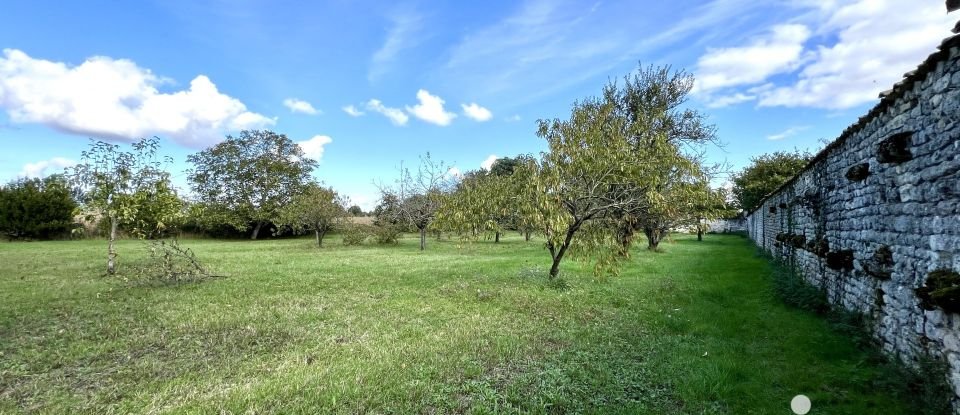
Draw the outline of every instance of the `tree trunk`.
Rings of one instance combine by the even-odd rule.
[[[529,242],[531,238],[531,232],[529,231],[525,231],[524,233],[525,241]]]
[[[663,233],[660,229],[652,228],[646,227],[648,228],[644,228],[645,235],[647,236],[648,242],[648,250],[656,250],[662,238]]]
[[[698,217],[697,222],[697,239],[698,241],[702,241],[702,239],[704,231],[704,227],[702,224],[702,219]]]
[[[116,262],[117,252],[116,254],[115,244],[117,228],[118,224],[116,218],[111,216],[110,219],[110,231],[108,248],[107,271],[107,275],[115,275]]]
[[[582,222],[574,222],[568,229],[563,243],[557,251],[552,245],[549,246],[550,252],[553,258],[553,261],[549,275],[551,280],[558,276],[560,263],[566,251],[570,245],[574,234],[578,229]]]
[[[426,240],[426,230],[427,229],[424,228],[420,229],[420,249],[421,251],[425,250]]]
[[[500,232],[498,231],[496,232],[495,233],[495,243],[499,243],[500,241]]]
[[[626,256],[630,249],[631,248],[634,235],[634,231],[632,226],[621,226],[617,233],[617,238],[619,243],[621,247],[620,255]]]
[[[322,236],[320,231],[318,227],[315,231],[316,240],[318,247],[322,247]]]
[[[263,224],[263,222],[258,221],[255,226],[252,232],[251,239],[252,240],[256,240],[258,236],[260,230]]]

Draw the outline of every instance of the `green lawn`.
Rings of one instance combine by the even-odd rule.
[[[549,256],[541,243],[510,236],[501,244],[429,241],[427,252],[419,252],[412,236],[397,246],[344,247],[335,236],[319,251],[310,239],[263,241],[184,240],[213,269],[230,277],[176,286],[138,286],[102,276],[105,241],[0,243],[0,413],[434,413],[513,413],[790,414],[789,400],[798,393],[811,396],[815,414],[904,413],[905,403],[883,392],[881,370],[871,366],[869,357],[815,316],[782,306],[771,294],[768,265],[741,236],[708,235],[703,243],[684,237],[663,244],[665,254],[637,250],[621,275],[597,282],[586,264],[564,263],[565,289],[546,282]],[[143,252],[141,241],[121,242],[121,267]]]

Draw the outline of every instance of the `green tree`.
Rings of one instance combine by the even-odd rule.
[[[559,273],[559,264],[569,249],[573,248],[578,255],[596,259],[596,270],[615,271],[618,261],[624,254],[618,223],[626,216],[649,222],[656,217],[671,217],[670,213],[685,202],[678,198],[691,191],[687,184],[703,181],[704,171],[695,150],[705,143],[715,142],[715,128],[705,123],[705,116],[695,111],[681,108],[693,84],[692,75],[663,68],[650,67],[627,77],[621,84],[612,82],[606,86],[601,97],[587,99],[574,104],[568,120],[539,120],[538,135],[547,141],[549,148],[530,174],[529,186],[523,195],[534,200],[535,215],[547,238],[547,246],[553,260],[549,276],[554,277]],[[650,236],[657,236],[663,226],[654,226]]]
[[[189,174],[193,192],[204,207],[203,214],[208,216],[207,223],[216,222],[228,224],[240,231],[250,230],[252,224],[251,239],[256,239],[263,225],[277,220],[282,207],[290,203],[292,195],[299,193],[309,181],[317,162],[306,157],[300,147],[284,135],[264,130],[243,131],[236,137],[228,135],[224,141],[198,153],[188,156],[188,161],[195,166]]]
[[[306,189],[292,198],[290,203],[281,209],[277,224],[289,226],[297,233],[305,231],[314,231],[318,247],[322,247],[322,241],[327,232],[334,230],[337,226],[341,226],[347,215],[344,198],[331,188],[326,188],[316,183],[311,183],[306,186]]]
[[[353,205],[348,208],[348,213],[349,213],[353,216],[362,216],[364,213],[362,209],[357,205]]]
[[[495,176],[508,176],[513,174],[514,170],[524,162],[524,156],[521,155],[513,158],[507,157],[497,158],[490,167],[490,171],[489,173]]]
[[[689,219],[696,205],[709,195],[708,178],[719,166],[707,167],[702,164],[703,147],[707,144],[719,145],[715,126],[707,122],[705,115],[695,110],[682,107],[694,85],[694,76],[683,71],[674,71],[669,66],[659,67],[649,66],[625,77],[620,84],[611,83],[603,91],[604,100],[614,106],[617,116],[624,119],[625,132],[638,160],[662,159],[652,161],[661,169],[659,179],[648,184],[644,191],[647,198],[646,208],[620,212],[616,221],[617,231],[624,254],[628,253],[635,231],[642,230],[647,237],[648,249],[656,249],[660,241],[672,227]],[[652,149],[663,151],[658,155]]]
[[[182,211],[177,203],[157,203],[158,198],[154,196],[170,188],[169,175],[162,167],[163,161],[156,159],[160,140],[154,136],[132,143],[130,151],[121,151],[120,146],[99,141],[92,141],[89,149],[82,153],[81,163],[73,167],[70,176],[74,185],[82,191],[82,207],[88,220],[107,220],[109,225],[109,236],[107,260],[107,274],[115,275],[117,253],[115,247],[118,227],[122,227],[128,232],[141,238],[153,231],[162,230],[182,216]],[[166,157],[165,162],[169,163],[170,159]]]
[[[520,197],[524,187],[524,181],[529,179],[519,173],[519,167],[533,160],[530,156],[518,156],[514,158],[500,158],[494,163],[489,172],[483,170],[467,172],[448,199],[438,218],[441,227],[455,231],[463,237],[471,238],[484,233],[493,233],[495,243],[499,241],[501,233],[508,229],[519,230],[528,240],[535,225],[529,222],[529,216],[524,214],[524,208],[530,205],[529,200]]]
[[[151,239],[161,237],[178,228],[182,225],[187,216],[185,203],[172,187],[170,180],[167,176],[165,179],[155,181],[152,186],[147,185],[137,191],[133,198],[140,201],[139,207],[130,219],[134,229],[138,229],[141,237]]]
[[[0,187],[0,233],[6,234],[9,239],[26,238],[48,239],[69,233],[74,226],[73,214],[78,205],[71,195],[71,189],[66,179],[61,175],[53,175],[43,179],[21,179]]]
[[[733,196],[740,208],[748,212],[756,209],[764,198],[799,173],[808,164],[812,157],[809,153],[796,150],[792,152],[776,152],[751,158],[751,164],[739,172],[733,175]]]

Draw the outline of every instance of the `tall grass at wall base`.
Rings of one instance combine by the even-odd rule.
[[[867,352],[872,363],[880,367],[887,373],[879,379],[873,387],[887,392],[892,395],[899,395],[913,404],[911,413],[926,415],[954,414],[951,402],[954,394],[947,380],[947,362],[930,356],[922,356],[912,367],[882,353],[869,330],[871,323],[864,315],[838,307],[834,307],[828,302],[826,292],[806,281],[790,263],[773,257],[765,252],[758,250],[758,255],[765,257],[772,262],[772,284],[775,295],[787,305],[813,313],[826,320],[831,328],[849,338]]]

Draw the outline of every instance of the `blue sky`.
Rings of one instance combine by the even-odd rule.
[[[62,2],[61,1],[5,1],[0,19],[0,138],[6,150],[0,156],[0,181],[54,173],[78,159],[91,138],[120,142],[155,134],[163,139],[163,152],[176,160],[170,168],[180,186],[185,186],[186,156],[244,128],[266,128],[286,134],[321,162],[315,176],[368,209],[377,201],[376,181],[391,182],[401,161],[411,164],[426,151],[463,171],[477,169],[494,157],[541,152],[545,145],[535,134],[535,120],[566,116],[573,101],[598,93],[608,79],[622,77],[642,63],[685,69],[699,78],[688,105],[708,113],[726,147],[709,149],[709,159],[742,168],[752,156],[778,150],[817,149],[875,104],[877,96],[933,51],[960,15],[946,15],[942,0],[647,1],[587,1],[389,2],[336,1],[307,5],[303,2],[253,1]]]

